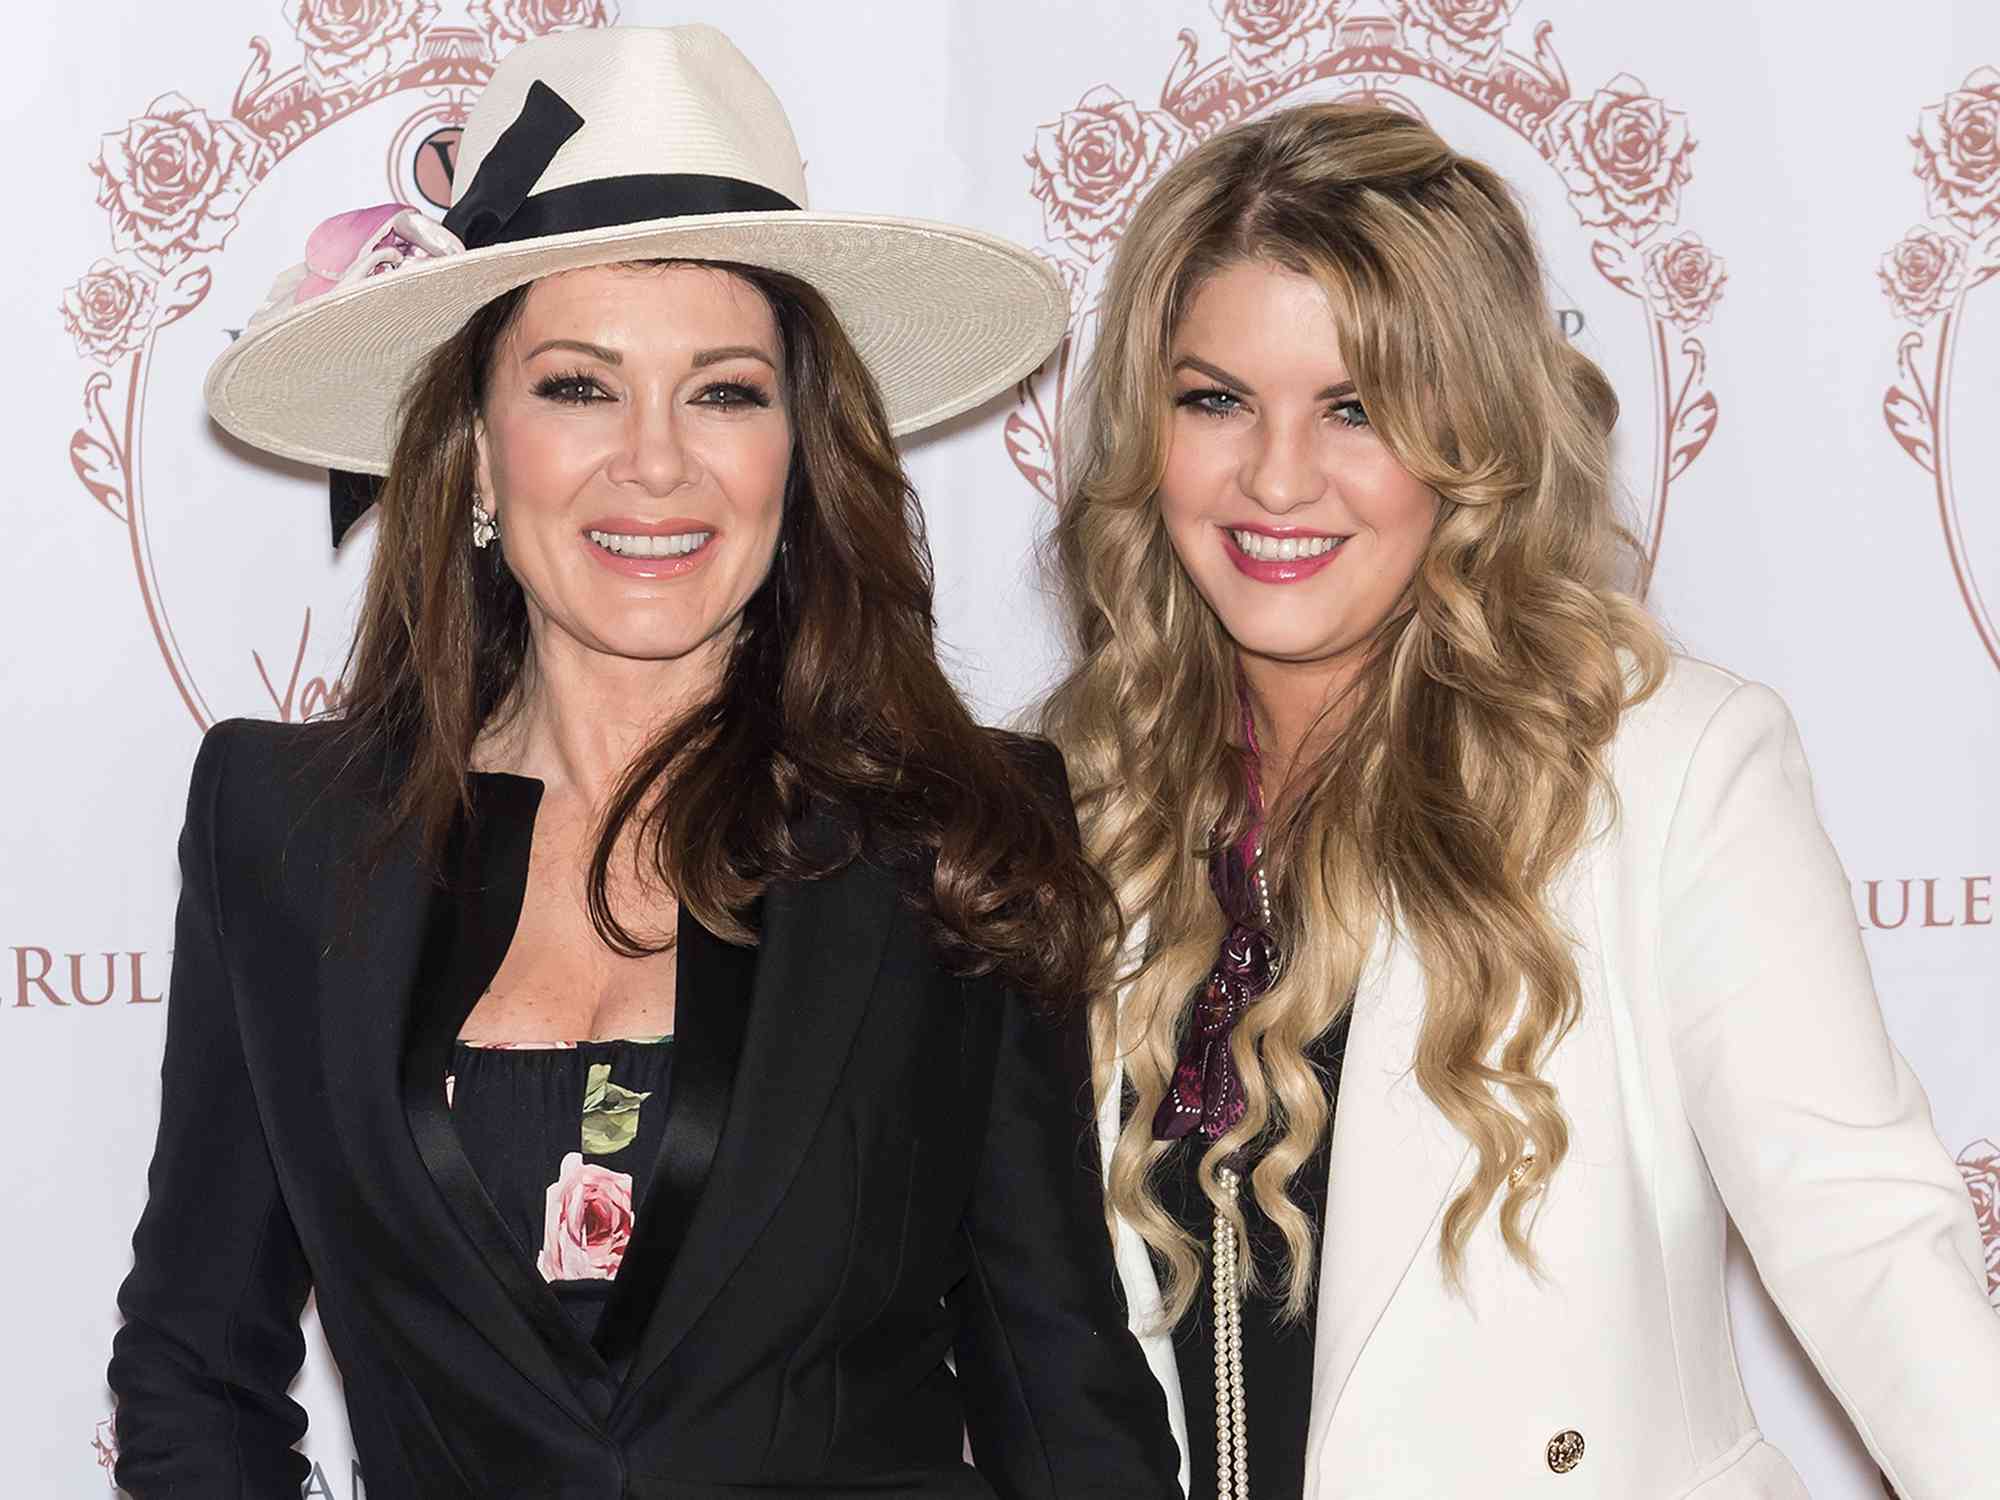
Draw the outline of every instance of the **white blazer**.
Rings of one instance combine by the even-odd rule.
[[[2000,1322],[1987,1302],[1981,1240],[1959,1174],[1934,1132],[1925,1095],[1883,1029],[1844,872],[1818,821],[1800,740],[1775,694],[1706,665],[1678,658],[1658,695],[1625,715],[1609,758],[1622,812],[1614,827],[1578,854],[1554,897],[1578,943],[1583,1012],[1547,1068],[1572,1127],[1572,1149],[1541,1202],[1532,1237],[1547,1274],[1539,1285],[1506,1256],[1491,1212],[1473,1236],[1463,1298],[1446,1288],[1435,1252],[1442,1211],[1473,1170],[1469,1147],[1421,1092],[1410,1065],[1426,992],[1414,954],[1400,942],[1379,944],[1357,994],[1334,1125],[1306,1464],[1311,1500],[1654,1500],[1802,1500],[1807,1491],[1789,1462],[1760,1435],[1737,1373],[1725,1293],[1726,1219],[1732,1216],[1778,1306],[1903,1500],[2000,1498]],[[1115,1236],[1129,1307],[1186,1449],[1181,1400],[1151,1265],[1135,1233],[1121,1222]],[[1100,1132],[1108,1155],[1116,1089],[1100,1104]]]

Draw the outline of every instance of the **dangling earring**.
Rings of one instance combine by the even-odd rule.
[[[472,541],[475,548],[486,549],[497,536],[497,525],[495,516],[486,506],[482,498],[475,491],[471,512],[471,523]]]

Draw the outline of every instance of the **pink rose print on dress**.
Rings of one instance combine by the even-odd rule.
[[[1403,0],[1402,15],[1404,43],[1413,51],[1451,68],[1472,68],[1490,63],[1500,46],[1501,38],[1520,0]]]
[[[1211,0],[1211,9],[1222,26],[1238,74],[1248,77],[1278,75],[1329,49],[1345,0]]]
[[[1652,248],[1644,259],[1644,275],[1650,299],[1658,312],[1685,332],[1709,321],[1727,278],[1723,262],[1710,251],[1697,234],[1687,233]]]
[[[101,258],[62,296],[60,310],[64,325],[74,340],[79,353],[108,366],[120,356],[140,349],[153,320],[156,304],[156,282],[144,272],[130,269]]]
[[[1051,239],[1065,239],[1094,263],[1108,253],[1150,181],[1186,148],[1192,136],[1176,117],[1162,111],[1144,111],[1108,86],[1098,85],[1085,94],[1076,108],[1038,129],[1035,151],[1026,159],[1036,172],[1032,192],[1043,204],[1045,230]]]
[[[1564,181],[1572,203],[1584,224],[1603,226],[1634,245],[1662,222],[1671,223],[1678,217],[1679,194],[1691,176],[1689,158],[1694,147],[1683,115],[1646,93],[1644,84],[1629,75],[1620,75],[1588,100],[1571,100],[1553,113],[1547,123],[1550,160]]]
[[[1884,255],[1878,271],[1885,292],[1897,314],[1921,326],[1951,304],[1963,285],[1966,245],[1958,236],[1921,226],[1911,230],[1905,238]]]
[[[405,68],[417,59],[425,32],[438,15],[438,0],[285,0],[284,17],[304,47],[304,67],[315,90],[325,93],[361,84]]]
[[[579,1151],[563,1156],[558,1179],[547,1189],[544,1242],[536,1266],[547,1281],[616,1278],[634,1226],[631,1176],[587,1163]]]
[[[1987,1287],[1991,1300],[2000,1308],[2000,1145],[1988,1138],[1971,1143],[1958,1157],[1957,1164],[1972,1200],[1984,1244]]]
[[[616,6],[609,0],[472,0],[467,12],[474,25],[487,35],[497,53],[539,36],[581,28],[609,26],[616,21]]]
[[[256,181],[254,169],[260,146],[253,136],[235,121],[216,122],[180,95],[171,92],[156,99],[145,114],[130,121],[123,133],[103,136],[100,153],[92,168],[100,183],[96,201],[110,212],[113,245],[164,275],[193,255],[221,248],[234,226],[239,206]]]
[[[1968,76],[1963,87],[1920,113],[1918,134],[1910,139],[1916,150],[1916,173],[1925,186],[1929,213],[1945,217],[1970,236],[2000,223],[2000,71],[1984,66]]]

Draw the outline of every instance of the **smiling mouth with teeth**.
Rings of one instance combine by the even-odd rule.
[[[590,529],[586,534],[594,544],[618,556],[641,558],[664,558],[685,556],[698,550],[712,538],[713,531],[702,530],[670,535],[621,534]]]
[[[1273,537],[1249,530],[1231,530],[1227,533],[1240,551],[1253,560],[1268,562],[1307,560],[1323,556],[1345,539],[1339,536]]]

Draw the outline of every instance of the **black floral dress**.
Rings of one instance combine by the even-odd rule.
[[[585,1337],[595,1340],[657,1159],[672,1068],[672,1037],[557,1043],[456,1044],[446,1090],[465,1153],[504,1220]]]

